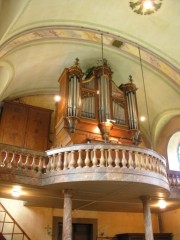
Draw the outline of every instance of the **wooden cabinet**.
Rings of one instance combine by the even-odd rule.
[[[38,150],[46,150],[48,147],[49,130],[51,115],[52,110],[42,108],[14,102],[5,102],[3,108],[1,119],[0,128],[0,142],[6,144],[17,146],[29,149]]]
[[[116,237],[117,240],[145,240],[145,235],[142,233],[127,233],[125,234],[117,234]],[[154,240],[172,240],[173,238],[173,237],[172,233],[154,233]]]

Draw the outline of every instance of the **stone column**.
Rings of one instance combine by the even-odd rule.
[[[141,197],[141,198],[143,205],[144,220],[145,230],[145,240],[154,240],[152,226],[151,213],[149,204],[150,198],[148,196],[145,196]]]
[[[63,238],[61,239],[66,240],[72,240],[72,191],[70,190],[65,190],[63,191],[64,195],[64,202],[63,219]]]

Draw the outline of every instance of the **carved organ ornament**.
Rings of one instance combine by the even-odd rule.
[[[60,86],[60,94],[63,100],[57,106],[56,145],[60,146],[73,143],[73,144],[85,142],[93,140],[98,141],[134,144],[139,144],[139,138],[138,115],[136,97],[136,92],[137,88],[133,82],[131,75],[128,84],[121,84],[118,88],[112,79],[112,72],[106,61],[104,61],[103,65],[90,68],[84,74],[79,66],[79,60],[76,59],[75,64],[71,67],[64,70],[59,80]],[[63,140],[60,136],[63,130],[69,138],[69,143],[62,144]]]

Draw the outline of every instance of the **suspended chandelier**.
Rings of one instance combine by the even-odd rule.
[[[161,7],[162,3],[163,0],[132,0],[129,4],[133,11],[138,14],[143,15],[149,15],[156,12]]]

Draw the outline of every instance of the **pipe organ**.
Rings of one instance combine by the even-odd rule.
[[[57,147],[79,143],[83,143],[91,141],[96,142],[103,141],[116,143],[133,144],[135,143],[134,138],[139,131],[138,126],[138,114],[136,100],[136,87],[130,76],[130,81],[126,84],[122,84],[118,88],[112,79],[112,72],[106,61],[104,61],[103,65],[89,68],[84,74],[79,66],[79,61],[77,58],[75,64],[69,68],[65,68],[59,80],[61,100],[57,105],[56,114],[56,138],[55,142]],[[137,145],[140,141],[136,142]]]
[[[135,84],[133,84],[132,76],[129,76],[129,83],[120,85],[120,87],[119,87],[125,94],[127,102],[128,120],[130,130],[131,129],[138,129],[138,114],[137,109],[136,92],[137,88],[136,88]]]

